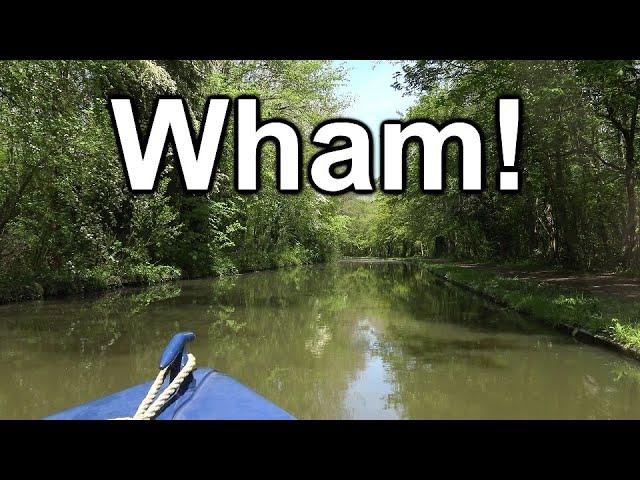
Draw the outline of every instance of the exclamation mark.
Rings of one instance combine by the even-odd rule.
[[[520,173],[516,167],[516,160],[518,137],[520,104],[521,100],[518,98],[500,98],[498,106],[499,116],[499,133],[501,145],[502,163],[502,167],[499,172],[499,176],[498,187],[500,191],[515,192],[520,190]]]

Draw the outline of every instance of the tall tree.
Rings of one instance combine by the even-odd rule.
[[[638,247],[638,238],[637,151],[638,116],[640,105],[640,61],[584,61],[578,63],[577,70],[583,82],[583,86],[598,116],[605,119],[619,141],[621,155],[617,156],[614,149],[608,149],[608,153],[614,156],[608,159],[600,155],[601,161],[623,174],[627,201],[627,209],[624,236],[623,264],[628,267],[637,267],[639,262]]]

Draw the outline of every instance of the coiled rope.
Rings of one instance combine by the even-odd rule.
[[[196,360],[194,355],[190,353],[187,356],[187,361],[180,371],[158,398],[155,398],[159,391],[164,381],[170,366],[161,370],[152,384],[147,394],[140,404],[135,414],[131,417],[119,417],[112,420],[150,420],[154,418],[171,397],[178,389],[190,373],[191,374],[196,368]]]

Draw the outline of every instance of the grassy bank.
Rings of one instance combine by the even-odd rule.
[[[174,267],[161,265],[139,264],[117,269],[97,268],[80,271],[64,271],[41,275],[32,275],[26,274],[13,278],[0,280],[0,304],[21,301],[36,300],[48,297],[103,291],[124,286],[150,285],[180,279],[181,275],[180,269]]]
[[[431,273],[471,290],[499,303],[522,313],[529,314],[554,326],[563,325],[585,330],[590,333],[612,341],[626,348],[640,350],[640,301],[621,301],[593,295],[589,293],[533,280],[527,280],[513,276],[508,276],[480,267],[468,268],[453,264],[425,262],[425,266]]]
[[[62,271],[38,276],[25,274],[11,279],[0,279],[0,304],[41,299],[60,296],[104,291],[121,287],[152,285],[186,278],[178,267],[163,265],[135,264],[119,268],[109,267],[102,267],[81,271]],[[315,263],[313,258],[298,249],[291,249],[277,255],[252,258],[244,258],[234,263],[229,259],[210,276],[214,277],[303,265]]]

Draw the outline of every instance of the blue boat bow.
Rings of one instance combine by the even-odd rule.
[[[210,368],[197,368],[186,376],[176,391],[163,406],[154,418],[158,420],[292,420],[294,417],[255,392],[227,375]],[[47,417],[50,420],[89,420],[127,418],[132,417],[154,383],[147,382]],[[161,356],[159,366],[161,371],[167,369],[167,374],[159,391],[164,391],[186,366],[188,359],[187,345],[196,338],[192,332],[183,332],[175,335],[170,341]]]

